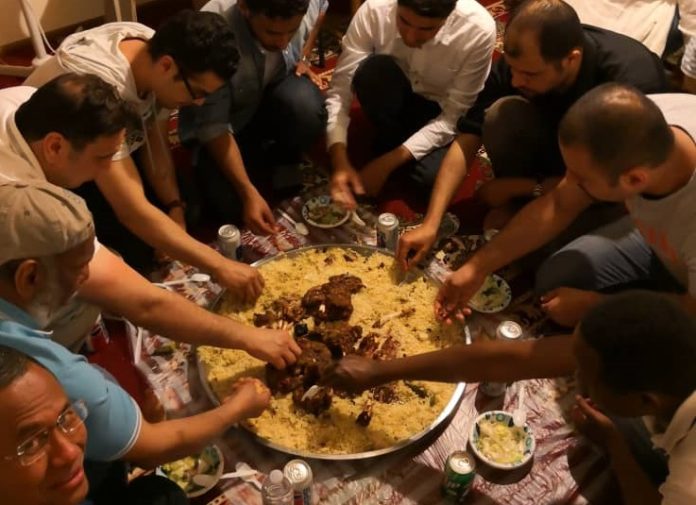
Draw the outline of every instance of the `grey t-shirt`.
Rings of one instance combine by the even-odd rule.
[[[635,224],[647,242],[677,279],[686,287],[692,296],[696,296],[696,171],[686,186],[671,195],[658,199],[647,199],[637,195],[625,202]],[[661,109],[668,123],[683,130],[696,142],[696,95],[686,94],[659,94],[649,96]]]

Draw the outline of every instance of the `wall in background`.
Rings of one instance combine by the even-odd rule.
[[[73,25],[105,15],[105,7],[112,3],[112,0],[28,0],[43,28],[47,32]],[[0,47],[23,40],[28,38],[28,32],[21,13],[19,0],[1,0],[2,6],[2,16],[0,16]],[[154,0],[136,0],[137,5],[145,4]],[[121,0],[124,6],[131,0]]]

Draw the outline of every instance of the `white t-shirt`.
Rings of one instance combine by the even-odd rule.
[[[637,195],[625,202],[635,224],[646,241],[656,253],[671,272],[688,290],[692,296],[696,296],[696,169],[689,182],[675,193],[659,199],[647,199]],[[664,115],[668,124],[683,129],[696,143],[696,95],[686,94],[658,94],[649,96],[659,107]]]
[[[36,89],[27,85],[0,90],[0,181],[19,181],[46,180],[44,172],[29,146],[17,128],[14,117],[18,107],[29,99]],[[100,311],[96,306],[75,299],[53,315],[49,328],[53,332],[52,339],[73,350],[80,347],[86,337],[94,326]],[[100,244],[95,240],[95,256],[99,250]]]
[[[608,29],[628,36],[641,42],[652,51],[659,55],[664,52],[670,28],[678,5],[681,17],[679,29],[686,35],[695,35],[696,25],[696,2],[690,0],[566,0],[576,11],[580,19],[583,23]]]
[[[96,28],[76,33],[66,38],[51,58],[35,70],[23,83],[28,86],[38,87],[58,76],[69,72],[96,75],[115,87],[122,99],[134,104],[140,113],[143,126],[142,130],[129,132],[126,142],[114,157],[115,161],[127,157],[145,143],[145,126],[150,118],[158,115],[153,94],[143,97],[139,96],[130,64],[118,47],[124,39],[131,38],[149,40],[154,34],[154,30],[144,25],[130,22],[107,23]],[[163,117],[168,111],[162,111]]]
[[[663,497],[662,505],[693,505],[696,501],[696,391],[687,400],[682,403],[673,417],[664,433],[656,434],[651,438],[654,446],[665,451],[669,458],[668,462],[669,474],[666,480],[659,489]]]

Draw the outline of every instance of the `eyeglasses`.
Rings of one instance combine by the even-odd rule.
[[[34,434],[19,444],[17,447],[15,455],[3,457],[6,460],[17,460],[23,466],[28,466],[39,460],[46,452],[46,448],[50,436],[53,429],[57,428],[64,434],[69,437],[74,434],[83,425],[88,413],[87,406],[83,400],[76,400],[60,413],[56,420],[55,425],[44,429]]]
[[[192,100],[198,100],[206,98],[209,94],[204,92],[200,93],[196,93],[192,87],[188,78],[181,65],[177,61],[178,71],[179,69],[179,74]]]

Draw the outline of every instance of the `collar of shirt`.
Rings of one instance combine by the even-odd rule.
[[[688,434],[693,429],[696,424],[696,391],[681,404],[672,418],[664,433],[656,434],[652,437],[653,444],[658,448],[665,450],[669,455],[675,448]]]
[[[0,321],[9,321],[18,323],[22,325],[41,332],[42,333],[51,334],[48,332],[42,332],[34,319],[25,311],[11,303],[1,298],[0,299]]]

